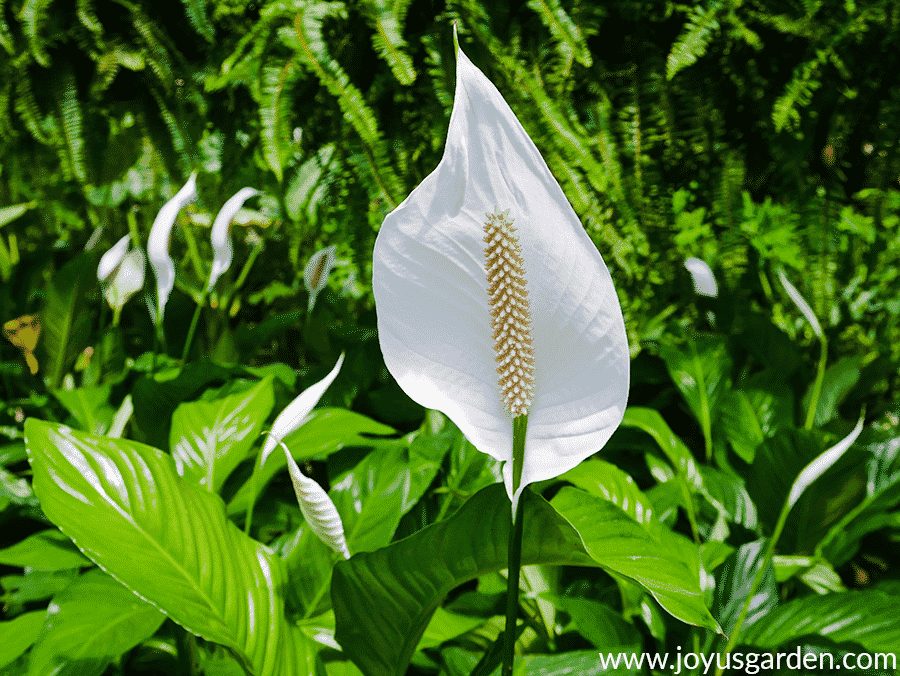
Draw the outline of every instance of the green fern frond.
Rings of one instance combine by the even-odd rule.
[[[208,42],[213,42],[214,38],[214,29],[207,16],[206,9],[206,0],[182,0],[189,21],[196,31]]]
[[[13,134],[11,107],[13,96],[13,88],[14,80],[10,75],[15,71],[11,68],[6,68],[0,75],[0,139],[9,139]]]
[[[29,43],[31,54],[39,64],[45,67],[50,67],[50,58],[46,51],[46,44],[41,35],[41,30],[49,17],[49,7],[53,0],[26,0],[19,13],[19,19]]]
[[[168,51],[163,45],[158,35],[159,29],[143,12],[139,7],[128,5],[132,15],[132,24],[143,41],[144,57],[146,62],[157,77],[161,85],[169,91],[175,79],[173,73],[172,60]]]
[[[402,35],[402,25],[405,12],[409,4],[408,0],[397,2],[390,0],[363,0],[360,5],[361,11],[373,29],[372,41],[375,49],[388,64],[395,78],[403,85],[411,85],[416,78],[416,73],[410,58],[406,53],[407,45]]]
[[[398,204],[402,191],[400,183],[391,166],[373,113],[365,102],[361,93],[349,80],[348,76],[336,61],[332,59],[322,38],[321,23],[327,17],[346,18],[346,9],[342,2],[321,2],[307,7],[295,17],[293,31],[279,29],[279,35],[286,44],[294,49],[304,66],[319,78],[331,95],[336,98],[345,118],[362,140],[371,170],[380,195],[392,208]]]
[[[796,130],[800,121],[800,114],[797,107],[807,106],[811,102],[813,94],[821,85],[821,80],[818,78],[821,62],[817,60],[803,63],[795,70],[793,78],[787,85],[784,92],[776,101],[773,107],[772,119],[777,133],[783,129]]]
[[[56,124],[52,117],[43,115],[37,103],[32,88],[33,84],[26,68],[21,66],[18,70],[18,77],[16,81],[16,96],[14,106],[29,132],[35,140],[45,145],[56,145]]]
[[[103,31],[103,27],[96,15],[93,5],[93,0],[78,0],[77,7],[77,15],[81,24],[91,32],[99,36]]]
[[[592,63],[592,58],[585,39],[580,29],[562,7],[558,0],[529,0],[527,4],[540,18],[542,22],[549,30],[554,39],[557,43],[559,51],[568,62],[573,58],[586,67],[590,67]]]
[[[251,90],[254,96],[258,101],[261,64],[265,61],[263,54],[270,42],[263,36],[269,31],[273,20],[281,16],[273,10],[277,5],[269,5],[261,11],[260,20],[239,41],[233,52],[223,61],[219,73],[208,77],[205,83],[206,91],[216,91],[230,85],[240,83],[246,84]]]
[[[158,106],[159,115],[169,133],[171,145],[179,157],[186,166],[190,164],[189,157],[187,157],[187,152],[189,145],[186,135],[180,123],[169,109],[166,103],[166,97],[155,86],[151,86],[149,89]]]
[[[425,35],[420,39],[426,50],[427,55],[425,59],[426,69],[433,85],[429,88],[435,94],[443,109],[447,119],[449,119],[452,103],[453,81],[444,65],[442,54],[435,36]]]
[[[63,134],[62,155],[65,159],[64,163],[75,178],[82,183],[86,181],[86,171],[84,153],[85,140],[83,135],[82,114],[79,102],[77,84],[72,69],[68,67],[56,78],[54,97],[57,102],[57,113]]]
[[[262,127],[261,139],[266,160],[280,183],[282,181],[285,165],[293,150],[290,127],[290,121],[293,113],[292,104],[291,87],[301,75],[291,59],[282,66],[268,66],[263,69],[260,103],[260,119]]]
[[[12,56],[15,52],[14,41],[9,27],[5,19],[5,0],[0,0],[0,45]]]
[[[718,13],[722,6],[722,2],[714,1],[706,9],[699,7],[692,10],[692,14],[680,36],[673,46],[667,58],[667,79],[671,80],[679,71],[695,63],[699,57],[704,55],[714,33],[719,28]]]

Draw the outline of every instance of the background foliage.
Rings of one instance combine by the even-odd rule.
[[[761,592],[772,605],[816,584],[886,595],[870,586],[897,578],[896,424],[900,385],[900,6],[890,0],[649,2],[366,0],[347,2],[165,0],[2,0],[0,9],[0,321],[40,316],[36,376],[13,341],[0,342],[2,469],[0,548],[48,525],[29,487],[23,439],[25,417],[34,416],[104,435],[129,396],[134,409],[130,438],[167,450],[180,403],[225,400],[270,374],[276,403],[324,375],[344,349],[349,360],[322,403],[370,417],[345,439],[326,425],[306,440],[320,462],[343,446],[369,448],[360,434],[415,433],[424,415],[391,381],[380,358],[370,286],[372,246],[381,221],[439,162],[449,119],[454,81],[451,23],[457,21],[462,48],[498,87],[530,134],[610,267],[625,313],[633,359],[632,418],[606,451],[647,493],[668,526],[696,540],[731,543],[703,550],[711,570],[732,556],[720,584],[740,589],[774,523],[785,486],[771,485],[771,476],[791,477],[821,449],[848,433],[864,406],[870,424],[853,471],[828,475],[842,499],[824,493],[807,498],[809,517],[788,523],[784,554],[826,556],[826,563],[781,562]],[[146,306],[132,301],[113,331],[95,275],[99,254],[128,231],[144,243],[156,212],[194,170],[198,172],[198,201],[181,214],[171,243],[179,275],[166,318],[167,354],[180,356],[195,300],[207,280],[211,218],[228,196],[247,185],[263,192],[235,227],[236,264],[201,320],[199,340],[186,367],[154,351],[154,332]],[[378,547],[446,517],[496,477],[456,441],[440,475],[440,491],[396,508],[398,523],[381,524]],[[828,368],[813,431],[801,430],[818,356],[817,339],[776,278],[780,268],[808,299],[828,338]],[[340,263],[312,313],[305,312],[304,265],[316,249],[336,244]],[[295,508],[277,500],[264,504],[254,536],[268,544],[295,528]],[[648,618],[641,635],[664,646],[665,626],[638,592],[622,595],[621,616]],[[719,299],[696,298],[683,261],[690,255],[707,260],[719,280]],[[44,579],[36,600],[21,594],[3,609],[30,610],[73,581],[71,561]],[[575,575],[554,587],[608,600],[614,585]],[[687,455],[652,462],[650,446],[671,436],[683,441]],[[327,485],[364,456],[350,453],[315,469]],[[292,592],[299,614],[321,611],[312,585]],[[223,486],[232,519],[241,516],[241,480]],[[716,591],[714,613],[721,623],[736,613],[725,592]],[[598,609],[556,600],[586,627]],[[792,638],[754,628],[756,645],[781,645]],[[681,472],[691,453],[710,462],[696,475]],[[713,385],[702,394],[683,385],[699,372]],[[135,615],[151,635],[158,617],[135,607]],[[445,660],[469,674],[471,651]],[[488,604],[492,583],[480,580],[478,602]],[[604,467],[605,485],[629,482]],[[171,622],[156,636],[177,637]]]

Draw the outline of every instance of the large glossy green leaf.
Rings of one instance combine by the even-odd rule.
[[[840,566],[853,557],[858,550],[861,538],[870,532],[889,526],[900,524],[900,518],[895,509],[900,500],[900,433],[896,426],[896,414],[888,413],[864,430],[856,443],[867,452],[865,496],[840,521],[834,524],[816,548],[817,553],[825,555],[833,565]]]
[[[85,574],[53,598],[41,636],[31,651],[28,676],[43,676],[50,674],[61,676],[99,676],[116,657],[153,635],[165,620],[165,615],[102,571],[95,569]]]
[[[672,615],[688,623],[720,631],[704,602],[700,582],[700,555],[696,546],[685,538],[656,523],[639,524],[618,508],[608,502],[573,488],[565,487],[551,501],[552,507],[577,530],[587,552],[598,565],[636,581],[645,589]]]
[[[474,495],[454,516],[374,552],[360,554],[335,565],[332,582],[332,598],[336,619],[336,640],[367,676],[402,674],[433,612],[451,589],[478,576],[506,568],[510,515],[509,502],[502,484],[494,484]],[[553,507],[529,491],[524,492],[522,505],[527,535],[523,543],[522,564],[601,566],[638,580],[668,608],[683,618],[715,629],[717,625],[702,602],[699,586],[699,555],[693,545],[661,530],[652,532],[610,503],[568,486],[554,500]]]
[[[774,649],[792,640],[805,636],[818,634],[838,643],[853,642],[863,646],[868,652],[893,652],[900,658],[900,625],[897,621],[897,613],[900,597],[880,591],[870,590],[858,592],[854,591],[803,597],[787,603],[761,618],[747,631],[742,640],[746,644],[765,649]]]
[[[332,597],[336,620],[336,640],[367,676],[392,676],[403,673],[432,615],[448,592],[460,584],[486,573],[499,571],[506,567],[510,517],[509,499],[502,484],[494,484],[477,493],[453,517],[422,529],[413,535],[376,551],[354,555],[349,561],[340,562],[335,566],[332,581]],[[522,563],[593,565],[573,528],[542,499],[525,490],[521,505],[528,534],[523,543]]]
[[[273,378],[267,377],[248,390],[212,401],[199,401],[182,403],[173,414],[170,435],[170,447],[179,475],[217,493],[225,480],[238,464],[247,457],[274,405]]]
[[[686,344],[681,346],[661,346],[660,354],[668,369],[673,381],[699,422],[706,438],[711,438],[712,424],[717,414],[716,410],[721,396],[728,388],[730,380],[731,359],[727,349],[726,339],[722,336],[707,334],[696,334],[687,338]]]
[[[24,653],[37,639],[42,629],[46,615],[46,610],[25,612],[11,620],[0,622],[0,669],[11,663]]]
[[[596,647],[608,651],[639,653],[642,645],[641,635],[633,625],[625,620],[621,614],[606,604],[592,599],[545,595],[551,599],[556,607],[569,615],[581,635]]]
[[[54,395],[73,417],[82,430],[94,434],[105,434],[111,424],[114,412],[109,400],[112,387],[110,384],[98,387],[80,388],[69,390],[61,389],[53,391]]]
[[[648,522],[653,518],[651,502],[638,487],[631,476],[611,463],[597,459],[588,459],[567,472],[558,477],[595,496],[616,505],[639,523]]]
[[[284,574],[282,564],[268,549],[241,533],[226,517],[220,497],[189,483],[177,474],[172,458],[156,449],[135,442],[86,435],[59,425],[30,418],[26,423],[26,444],[34,474],[33,485],[45,513],[85,554],[137,594],[164,611],[169,617],[197,635],[228,647],[241,657],[257,676],[299,674],[299,638],[284,619],[282,593]]]
[[[0,550],[0,564],[32,568],[40,570],[56,571],[92,565],[77,549],[69,538],[56,529],[48,529],[34,534],[10,547]]]
[[[757,510],[746,489],[744,480],[738,476],[721,471],[706,465],[700,465],[699,469],[703,479],[702,495],[729,521],[738,524],[752,530],[757,527]]]
[[[753,463],[756,449],[764,440],[773,436],[779,430],[793,425],[793,396],[786,384],[777,382],[772,374],[765,372],[752,377],[741,389],[734,389],[724,393],[721,404],[721,416],[719,420],[723,432],[737,454],[747,463]]]
[[[183,367],[176,367],[154,374],[148,374],[138,378],[132,389],[132,394],[135,420],[149,443],[158,449],[167,449],[169,438],[172,414],[182,402],[197,398],[211,385],[228,381],[233,376],[243,374],[243,369],[239,367],[226,367],[205,358],[187,364]]]
[[[284,442],[294,459],[299,463],[313,458],[322,459],[343,448],[353,446],[386,448],[396,444],[395,440],[381,440],[376,437],[394,434],[396,430],[360,414],[348,410],[335,408],[321,408],[313,411],[305,422],[296,430],[285,437]],[[256,498],[278,472],[286,470],[286,460],[280,451],[269,456],[262,468],[258,469],[256,478],[247,481],[238,491],[228,504],[228,515],[234,515],[246,510],[253,493],[254,481],[256,486]]]
[[[838,407],[860,378],[866,360],[864,356],[855,355],[842,358],[827,368],[823,379],[821,392],[817,403],[814,422],[816,426],[821,426],[833,419],[837,414]],[[812,383],[803,400],[804,411],[808,409],[812,395],[813,386]]]
[[[77,355],[84,347],[89,334],[91,313],[87,311],[87,293],[92,284],[96,284],[96,274],[95,259],[86,253],[67,263],[53,275],[46,288],[46,300],[41,315],[41,332],[40,343],[46,356],[46,361],[41,360],[42,367],[49,380],[51,388],[58,389],[63,376],[73,363]]]
[[[727,636],[733,631],[738,617],[742,609],[755,577],[761,568],[766,541],[762,539],[741,546],[727,558],[723,567],[717,576],[713,611]],[[771,564],[763,575],[762,581],[754,594],[744,626],[748,627],[771,612],[778,605],[778,591],[775,582],[774,571]]]

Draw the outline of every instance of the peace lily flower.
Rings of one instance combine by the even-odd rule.
[[[151,229],[148,241],[147,252],[157,280],[157,306],[156,321],[161,323],[164,315],[164,309],[175,282],[175,270],[174,263],[169,254],[169,245],[171,233],[178,213],[186,204],[194,199],[196,195],[196,172],[193,172],[183,187],[162,208],[158,214]]]
[[[231,221],[247,199],[260,193],[253,188],[245,187],[239,191],[226,202],[215,219],[212,229],[211,237],[214,255],[210,277],[207,288],[207,292],[211,291],[219,277],[230,268],[233,257],[233,248],[229,233]]]
[[[604,261],[535,146],[497,89],[457,46],[456,90],[444,155],[437,168],[384,221],[374,246],[373,281],[380,344],[387,367],[403,390],[418,404],[444,412],[478,449],[503,462],[503,479],[515,509],[523,486],[560,475],[603,447],[624,416],[629,383],[629,352],[621,307]],[[528,413],[521,484],[513,490],[513,417]]]
[[[322,249],[317,252],[311,257],[306,266],[304,272],[304,282],[309,294],[308,308],[308,312],[311,312],[314,306],[317,295],[327,284],[330,273],[336,262],[336,246],[333,245]]]
[[[126,235],[102,256],[98,268],[98,278],[103,284],[103,293],[109,305],[114,311],[114,324],[118,324],[118,318],[125,303],[144,286],[145,274],[145,257],[140,247],[127,251],[131,235]]]
[[[267,438],[260,456],[259,466],[260,468],[278,445],[284,452],[295,493],[305,521],[312,531],[327,545],[345,558],[350,558],[339,513],[325,491],[314,481],[303,474],[291,455],[283,440],[303,424],[326,390],[336,377],[341,367],[344,357],[342,353],[333,369],[325,378],[309,387],[278,415]]]
[[[685,260],[684,266],[691,274],[696,293],[710,297],[717,297],[717,284],[714,276],[708,264],[700,258],[691,257]]]

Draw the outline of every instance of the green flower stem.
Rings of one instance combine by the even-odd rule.
[[[208,290],[205,286],[198,300],[196,308],[192,318],[182,355],[182,362],[186,364],[201,312],[205,305],[208,293]]]
[[[754,578],[729,639],[722,653],[725,657],[733,650],[740,637],[742,627],[748,613],[754,596],[762,581],[764,575],[774,556],[775,548],[785,526],[791,507],[790,502],[786,499],[781,510],[776,526],[767,546],[759,569]],[[714,676],[722,676],[724,670],[718,665]]]
[[[515,513],[511,510],[511,521],[508,554],[508,576],[507,599],[503,655],[502,676],[512,676],[515,653],[516,625],[519,605],[518,600],[524,517],[524,511],[516,508]],[[526,413],[513,419],[513,493],[517,492],[520,486],[524,462],[524,452],[528,417]]]
[[[814,422],[818,404],[821,394],[827,362],[827,341],[824,334],[820,336],[821,346],[821,352],[811,398],[804,427],[807,430],[811,430]]]
[[[203,263],[201,259],[197,243],[191,226],[187,223],[181,230],[185,237],[188,251],[188,257],[190,260],[197,279],[204,279],[205,273]]]

